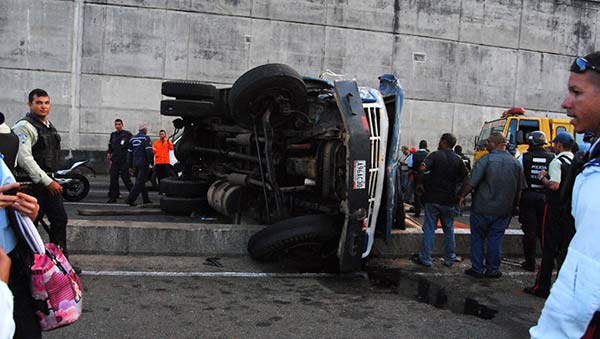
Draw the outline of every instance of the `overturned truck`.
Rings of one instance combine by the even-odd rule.
[[[318,270],[334,261],[336,269],[342,272],[359,270],[372,248],[376,232],[389,240],[392,227],[402,227],[404,220],[402,193],[399,189],[399,138],[403,93],[395,77],[388,75],[381,76],[379,90],[357,86],[355,81],[332,81],[301,76],[289,66],[281,64],[266,64],[247,71],[229,88],[218,89],[213,85],[197,82],[166,81],[162,86],[162,95],[173,98],[161,101],[161,115],[174,116],[175,155],[181,164],[182,172],[178,178],[165,179],[161,183],[161,208],[168,212],[188,213],[193,209],[211,208],[240,222],[248,219],[267,226],[252,236],[248,244],[248,251],[252,258],[259,260],[287,260],[308,265],[310,270]]]

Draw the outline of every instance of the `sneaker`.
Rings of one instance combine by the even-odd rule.
[[[484,277],[483,273],[475,271],[473,268],[470,268],[466,270],[465,269],[464,273],[475,278],[480,279]]]
[[[527,271],[531,272],[535,272],[536,269],[535,264],[529,263],[526,261],[525,261],[520,264],[520,266],[521,268]]]
[[[109,204],[116,203],[116,199],[110,199],[105,203]]]
[[[484,276],[487,278],[496,279],[501,277],[502,276],[502,272],[498,271],[494,271],[496,272],[486,272]]]
[[[126,200],[126,202],[128,205],[134,207],[132,206],[136,206],[138,205],[134,202],[136,201],[132,201]]]
[[[410,260],[416,264],[426,267],[430,267],[433,265],[425,263],[421,260],[419,255],[418,253],[414,253],[410,258]]]
[[[549,296],[549,292],[545,292],[540,290],[540,289],[535,286],[531,286],[533,287],[527,287],[523,289],[523,293],[524,292],[531,295],[545,299]]]

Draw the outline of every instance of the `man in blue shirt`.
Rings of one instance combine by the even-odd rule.
[[[470,220],[471,234],[471,255],[472,267],[464,272],[469,275],[478,278],[486,277],[491,278],[498,278],[503,274],[499,271],[500,266],[502,247],[502,239],[514,209],[520,198],[520,194],[523,184],[523,171],[516,159],[506,151],[507,140],[505,136],[498,132],[493,132],[486,141],[486,147],[489,152],[476,162],[470,177],[459,195],[459,205],[464,206],[464,197],[472,191],[474,191],[473,195]],[[484,255],[484,245],[487,241],[487,254]]]
[[[572,164],[572,168],[577,174],[573,186],[571,202],[571,213],[575,220],[576,233],[570,243],[565,260],[542,311],[538,324],[530,329],[531,338],[582,338],[593,316],[600,310],[600,248],[597,243],[600,238],[600,228],[598,224],[600,217],[600,200],[597,195],[600,188],[600,148],[599,144],[600,128],[600,52],[595,52],[582,58],[576,58],[571,67],[571,72],[568,82],[568,94],[561,106],[566,109],[576,133],[593,132],[592,145],[583,165]]]
[[[136,181],[126,201],[131,207],[136,205],[135,201],[140,193],[142,194],[144,204],[151,203],[149,199],[148,192],[145,186],[150,168],[148,166],[153,165],[154,155],[151,141],[149,137],[147,136],[148,128],[146,124],[140,124],[138,134],[137,134],[129,140],[128,152],[127,156],[130,173],[136,175]]]

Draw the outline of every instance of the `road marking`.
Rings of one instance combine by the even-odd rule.
[[[96,206],[100,205],[105,206],[130,206],[127,204],[115,203],[111,203],[111,204],[99,202],[95,203],[91,202],[69,202],[65,201],[64,204],[67,205],[73,205],[92,206]]]
[[[82,271],[81,275],[92,276],[121,276],[154,277],[229,277],[252,278],[332,278],[355,277],[366,277],[365,273],[361,272],[341,274],[325,273],[274,273],[252,272],[160,272],[138,271]]]

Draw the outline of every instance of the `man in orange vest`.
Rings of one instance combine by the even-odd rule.
[[[159,135],[159,139],[154,142],[153,146],[155,170],[157,175],[157,180],[159,181],[164,178],[169,176],[170,162],[170,155],[169,151],[174,149],[173,143],[167,139],[166,130],[160,130]]]

